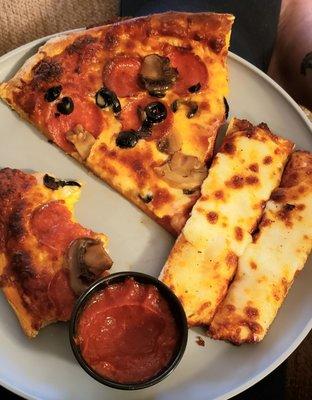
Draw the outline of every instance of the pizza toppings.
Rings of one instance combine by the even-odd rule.
[[[62,86],[61,85],[57,85],[57,86],[50,87],[46,92],[44,96],[44,99],[48,102],[52,102],[56,100],[60,95],[62,90]]]
[[[157,148],[160,152],[165,153],[171,155],[180,150],[181,150],[182,144],[180,139],[176,134],[172,133],[168,135],[167,135],[160,139],[157,143]]]
[[[118,98],[114,92],[104,87],[97,91],[95,98],[96,98],[96,104],[101,108],[112,107],[112,109],[114,113],[118,113],[121,111],[121,107],[120,102]]]
[[[136,94],[141,90],[139,86],[138,78],[141,67],[141,61],[139,57],[126,55],[117,55],[106,64],[103,71],[103,80],[106,87],[115,92],[118,97],[125,97],[132,96]]]
[[[208,75],[206,67],[202,60],[196,55],[188,50],[175,48],[168,54],[168,56],[171,62],[172,66],[176,68],[178,72],[178,78],[173,88],[174,92],[180,95],[186,95],[189,91],[188,89],[193,87],[198,88],[203,88],[207,85]]]
[[[132,130],[128,130],[130,131],[121,131],[118,135],[116,139],[116,145],[121,148],[133,148],[137,143],[139,139],[139,137],[136,131]]]
[[[146,115],[147,120],[151,122],[152,123],[157,123],[161,122],[166,119],[167,115],[167,111],[166,107],[163,103],[159,102],[152,102],[146,106],[144,110]]]
[[[180,105],[182,105],[186,106],[188,110],[186,114],[186,117],[189,118],[189,119],[194,117],[198,110],[198,105],[195,101],[187,100],[176,99],[171,105],[171,108],[173,112],[177,112],[178,108],[179,110]]]
[[[151,202],[153,199],[153,195],[150,193],[149,193],[142,195],[143,194],[139,194],[139,198],[145,203],[147,204]]]
[[[70,273],[70,285],[76,295],[80,295],[91,283],[102,275],[104,271],[110,269],[113,263],[111,259],[105,250],[102,242],[91,238],[79,238],[72,242],[68,250],[67,260]]]
[[[183,154],[181,151],[176,151],[173,155],[169,157],[166,163],[161,166],[153,168],[157,174],[157,175],[174,187],[182,189],[187,189],[189,190],[199,188],[207,175],[207,168],[197,157]]]
[[[91,149],[95,142],[95,139],[93,135],[82,127],[82,125],[78,125],[72,130],[67,132],[66,135],[66,139],[73,144],[78,153],[83,160],[85,160],[89,156]]]
[[[147,55],[143,60],[140,72],[140,81],[144,88],[148,91],[151,96],[158,97],[163,97],[166,91],[173,86],[177,79],[177,70],[170,65],[170,61],[167,57],[163,57],[159,55],[155,54]]]
[[[81,187],[81,186],[78,182],[74,181],[70,181],[58,180],[53,177],[48,175],[49,174],[45,174],[43,178],[43,182],[46,187],[52,190],[56,190],[60,188],[60,187],[69,186],[74,186]]]
[[[65,95],[57,104],[57,111],[61,114],[68,115],[72,113],[74,109],[74,105],[73,101],[70,97],[66,96]]]
[[[67,276],[65,268],[63,268],[56,272],[51,281],[48,287],[48,297],[55,307],[57,312],[57,316],[60,321],[66,321],[70,319],[74,304],[75,300],[75,296],[69,284],[68,274]]]
[[[194,93],[198,92],[201,88],[201,85],[198,81],[198,83],[188,88],[188,90],[190,93]]]

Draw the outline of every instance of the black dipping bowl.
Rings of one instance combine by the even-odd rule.
[[[168,376],[175,368],[180,361],[184,353],[186,347],[188,335],[187,319],[183,308],[180,302],[174,293],[163,283],[159,280],[149,275],[137,272],[126,271],[112,274],[99,280],[94,283],[78,298],[71,317],[69,332],[71,346],[74,354],[81,367],[91,376],[102,384],[115,388],[125,390],[133,390],[142,389],[158,383]],[[161,370],[158,374],[143,382],[123,384],[106,378],[96,372],[86,363],[81,354],[79,347],[75,342],[76,328],[79,317],[86,303],[96,292],[101,290],[112,284],[121,282],[130,277],[134,278],[138,282],[144,284],[152,284],[157,288],[161,296],[167,301],[180,333],[180,338],[174,355],[165,368]]]

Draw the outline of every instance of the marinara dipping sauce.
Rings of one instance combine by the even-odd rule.
[[[125,273],[118,273],[102,279],[112,281],[89,294],[77,316],[75,326],[74,341],[82,358],[91,370],[106,380],[121,384],[129,385],[144,383],[149,381],[163,372],[169,367],[178,355],[180,360],[181,343],[185,341],[182,337],[185,333],[180,323],[173,314],[172,303],[161,293],[165,289],[159,290],[158,286],[163,284],[155,279],[146,275],[135,273],[135,277]],[[117,281],[111,278],[117,275]],[[151,278],[153,282],[145,282]],[[154,280],[159,283],[156,287]],[[126,387],[133,389],[137,387]]]

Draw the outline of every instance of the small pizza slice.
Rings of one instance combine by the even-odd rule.
[[[207,177],[203,183],[201,191],[202,195],[194,206],[190,217],[177,240],[162,271],[161,278],[175,293],[181,301],[185,309],[189,325],[208,325],[211,321],[217,307],[224,297],[230,282],[237,268],[238,259],[251,241],[251,234],[257,225],[265,204],[274,188],[279,184],[283,169],[293,145],[289,141],[273,135],[264,123],[256,127],[245,120],[234,119],[231,123],[219,153],[215,157]]]
[[[280,187],[273,192],[266,206],[263,218],[251,244],[247,248],[239,260],[239,266],[234,280],[230,287],[226,297],[216,313],[210,326],[209,333],[212,338],[226,340],[236,344],[261,341],[267,332],[285,298],[297,273],[303,268],[312,247],[312,153],[296,151],[292,155],[283,175]]]
[[[111,266],[112,262],[106,251],[107,239],[105,235],[95,233],[76,222],[73,217],[73,207],[79,196],[80,190],[80,184],[74,181],[60,181],[48,175],[28,174],[16,169],[5,168],[0,171],[0,276],[1,286],[6,298],[14,310],[26,335],[33,338],[42,327],[57,321],[67,321],[70,317],[74,302],[77,296],[96,279],[106,273]]]
[[[52,141],[83,164],[175,235],[179,233],[200,193],[200,186],[207,173],[206,163],[211,158],[218,128],[226,118],[227,104],[224,98],[228,92],[227,70],[226,61],[233,16],[226,14],[203,13],[199,14],[169,12],[169,13],[131,19],[53,39],[40,48],[38,53],[31,58],[11,80],[0,85],[0,97],[23,117],[31,122]]]

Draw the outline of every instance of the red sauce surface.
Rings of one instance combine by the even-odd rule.
[[[123,282],[114,284],[95,294],[87,303],[78,321],[76,342],[80,346],[81,354],[90,367],[99,374],[108,379],[121,383],[134,383],[146,381],[167,366],[175,351],[179,336],[177,326],[166,301],[161,296],[156,286],[137,283],[132,277]]]

